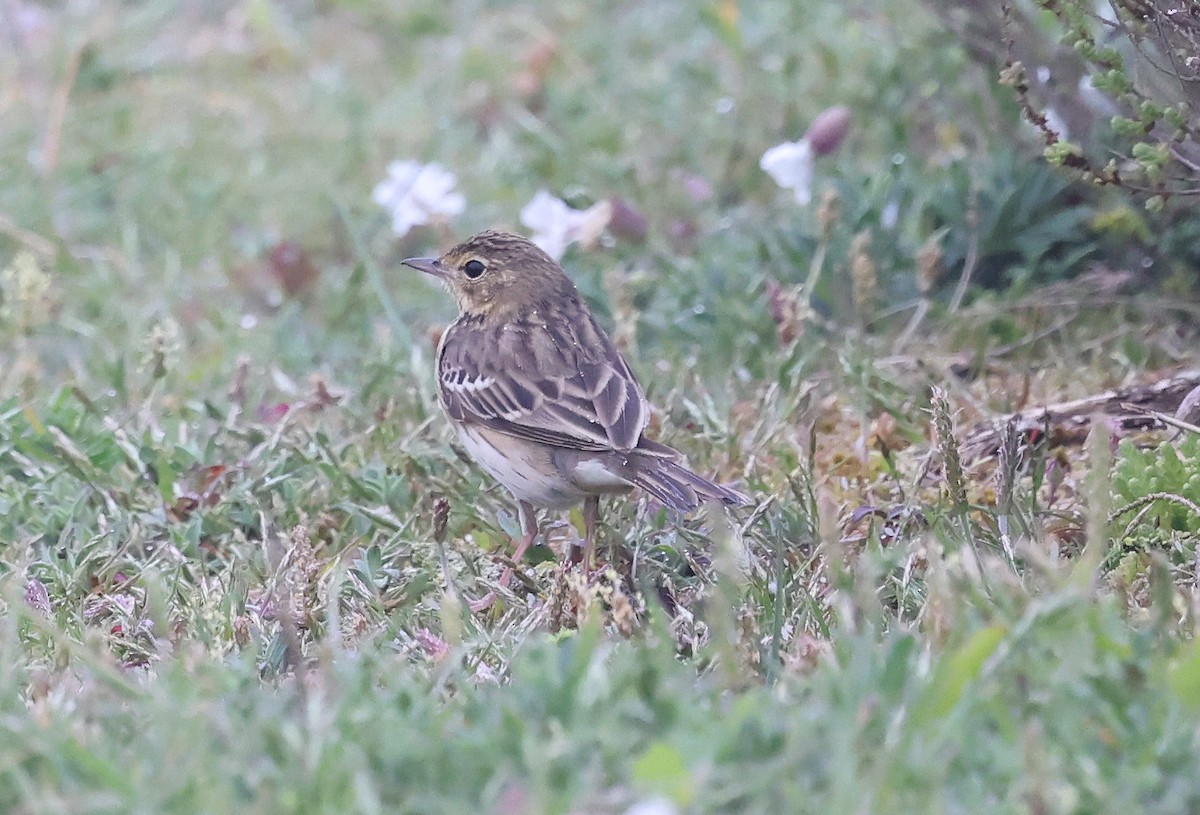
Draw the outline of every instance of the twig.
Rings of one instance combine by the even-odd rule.
[[[1045,421],[1061,440],[1080,441],[1094,415],[1123,416],[1126,425],[1136,422],[1145,423],[1150,411],[1163,408],[1170,409],[1175,407],[1187,392],[1200,385],[1200,368],[1183,372],[1146,385],[1135,385],[1114,389],[1092,396],[1061,403],[1038,406],[978,423],[962,442],[963,448],[971,452],[965,458],[972,459],[996,448],[1000,432],[1007,422],[1015,421],[1020,432],[1040,430]],[[1137,412],[1138,418],[1128,416],[1129,412]],[[1132,411],[1133,406],[1141,406],[1139,411]]]
[[[1152,507],[1152,503],[1148,503],[1140,509],[1129,522],[1126,526],[1121,536],[1121,540],[1127,540],[1132,536],[1135,529],[1141,522],[1144,517],[1148,514]]]
[[[491,555],[492,559],[499,562],[512,571],[514,577],[534,593],[541,591],[541,587],[524,573],[522,564],[516,561],[505,553],[493,552]]]
[[[1175,145],[1170,145],[1169,150],[1172,156],[1176,161],[1195,172],[1200,172],[1200,165],[1188,159]]]
[[[930,301],[926,298],[922,297],[908,323],[901,333],[893,344],[892,355],[896,356],[900,355],[930,310]]]
[[[1122,403],[1121,408],[1128,411],[1156,419],[1164,424],[1175,428],[1183,432],[1188,432],[1200,434],[1200,426],[1188,422],[1175,417],[1175,416],[1129,403]]]
[[[1200,518],[1200,507],[1194,502],[1180,495],[1164,492],[1157,492],[1142,496],[1118,509],[1111,512],[1108,518],[1108,523],[1111,524],[1124,513],[1150,504],[1159,500],[1177,504],[1184,507]]]
[[[78,45],[71,53],[62,78],[55,89],[47,117],[46,130],[43,137],[41,154],[43,175],[50,175],[56,169],[61,143],[62,133],[67,112],[70,94],[78,76],[85,50],[91,44],[86,40]]]
[[[986,355],[989,359],[1002,357],[1020,349],[1034,344],[1068,327],[1078,315],[1068,315],[1061,318],[1046,328],[1008,344],[989,350]]]
[[[804,284],[803,292],[806,301],[811,307],[814,292],[820,278],[823,269],[825,257],[827,252],[827,244],[822,242],[817,248],[810,263],[809,273]]]
[[[970,190],[966,220],[969,231],[967,252],[964,261],[962,272],[949,307],[951,313],[956,312],[962,304],[977,264],[979,255],[978,212],[978,189],[973,183]]]

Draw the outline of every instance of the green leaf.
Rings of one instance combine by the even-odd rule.
[[[159,449],[156,456],[155,467],[157,478],[157,489],[162,500],[169,504],[175,500],[174,488],[178,475],[174,467],[169,454],[165,449]]]
[[[635,783],[649,793],[658,793],[667,796],[680,806],[687,806],[692,799],[694,786],[692,777],[685,764],[682,754],[675,746],[663,741],[656,741],[634,762],[633,775]]]
[[[1183,649],[1183,653],[1177,660],[1173,661],[1168,669],[1168,684],[1174,694],[1192,711],[1200,712],[1200,641],[1193,640]]]
[[[913,715],[913,725],[920,725],[947,715],[957,704],[968,684],[979,676],[985,662],[997,649],[1009,631],[1006,626],[995,624],[977,632],[953,653],[943,656],[935,669],[931,683],[917,703]]]

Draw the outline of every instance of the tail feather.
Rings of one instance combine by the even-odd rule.
[[[728,505],[744,505],[750,503],[750,499],[735,490],[709,481],[676,462],[663,459],[644,460],[644,466],[639,468],[633,479],[634,483],[666,506],[678,512],[687,512],[695,509],[706,500],[716,500]]]

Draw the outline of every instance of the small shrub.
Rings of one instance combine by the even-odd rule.
[[[1191,434],[1176,442],[1165,442],[1156,448],[1140,449],[1129,440],[1122,441],[1119,447],[1114,479],[1114,490],[1119,503],[1130,504],[1152,494],[1163,493],[1178,496],[1195,504],[1200,504],[1200,435]],[[1164,531],[1200,532],[1200,516],[1182,502],[1159,500],[1153,502],[1141,521],[1145,524],[1152,524]]]

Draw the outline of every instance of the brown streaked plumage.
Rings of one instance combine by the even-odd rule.
[[[584,569],[590,569],[599,496],[641,488],[675,511],[686,512],[711,499],[735,506],[748,500],[732,489],[711,482],[688,469],[678,451],[644,437],[650,407],[631,369],[587,308],[560,265],[524,237],[490,230],[472,237],[437,258],[411,258],[403,263],[441,279],[457,300],[460,315],[443,334],[437,355],[438,398],[471,456],[518,499],[525,536],[513,556],[518,561],[537,536],[536,508],[563,509],[584,501],[585,533]]]

